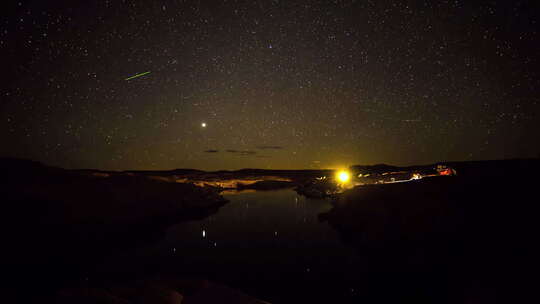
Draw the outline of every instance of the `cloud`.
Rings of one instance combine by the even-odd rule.
[[[245,156],[252,155],[256,154],[257,152],[256,151],[244,150],[239,150],[229,149],[225,151],[229,153],[233,153]]]
[[[282,146],[273,146],[267,145],[263,145],[261,146],[257,146],[257,149],[266,150],[280,150],[285,148]]]
[[[203,152],[208,153],[215,153],[219,152],[219,150],[209,149],[210,150],[206,150]]]

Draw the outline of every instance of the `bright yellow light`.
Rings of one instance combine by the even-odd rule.
[[[350,179],[350,174],[346,171],[341,171],[337,173],[337,178],[341,183],[345,183],[349,181]]]
[[[201,125],[204,129],[207,125],[204,121],[202,124],[201,122]]]

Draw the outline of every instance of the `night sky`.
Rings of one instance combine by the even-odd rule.
[[[332,1],[217,1],[35,1],[3,3],[0,33],[0,46],[3,69],[0,104],[0,156],[27,158],[67,168],[132,169],[198,168],[208,170],[248,168],[332,168],[346,165],[384,163],[399,165],[432,163],[447,160],[474,160],[540,156],[540,42],[539,1]],[[151,73],[129,80],[125,79],[143,72]]]

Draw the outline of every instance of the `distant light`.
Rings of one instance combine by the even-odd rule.
[[[204,121],[202,124],[201,122],[201,127],[206,128],[207,125]]]
[[[204,230],[202,230],[202,237],[205,238],[206,236],[206,231]]]
[[[337,178],[341,183],[345,183],[349,181],[350,179],[350,174],[346,171],[341,171],[337,173]]]

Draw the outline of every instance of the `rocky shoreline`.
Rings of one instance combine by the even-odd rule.
[[[265,303],[237,291],[207,280],[190,277],[154,278],[145,274],[144,268],[132,270],[140,276],[131,279],[127,273],[111,279],[109,268],[89,281],[87,274],[110,254],[159,239],[167,228],[177,223],[204,218],[217,212],[228,201],[220,194],[224,187],[207,184],[223,182],[233,184],[235,190],[269,190],[294,187],[298,194],[316,198],[330,197],[334,208],[319,215],[319,220],[326,222],[338,232],[344,243],[358,251],[370,263],[361,269],[368,274],[365,298],[378,299],[388,284],[395,289],[396,299],[389,295],[389,300],[398,300],[399,292],[427,294],[441,286],[449,286],[452,290],[439,290],[439,294],[455,295],[454,290],[487,290],[489,298],[499,287],[517,291],[518,286],[502,278],[516,278],[520,273],[510,268],[494,271],[500,261],[518,260],[514,254],[534,241],[533,231],[537,231],[537,203],[529,198],[536,196],[536,173],[540,166],[539,160],[520,160],[449,163],[460,175],[410,180],[411,172],[432,175],[437,165],[409,167],[370,166],[356,167],[359,171],[352,174],[374,183],[341,190],[333,179],[333,170],[313,170],[248,170],[209,173],[195,170],[162,172],[107,172],[92,170],[67,170],[45,166],[35,162],[1,159],[0,194],[4,207],[1,220],[6,264],[2,270],[10,279],[5,302],[52,303],[212,303],[229,298],[231,303]],[[530,260],[519,258],[519,264],[524,270]],[[391,179],[403,175],[409,183]],[[385,273],[393,274],[387,276],[375,277]],[[477,281],[467,280],[475,276]]]
[[[44,166],[34,162],[15,160],[1,160],[0,167],[2,174],[0,178],[0,195],[3,201],[2,224],[2,235],[7,244],[3,253],[9,263],[4,268],[4,272],[12,278],[8,287],[11,296],[19,301],[47,303],[48,298],[52,303],[57,291],[73,284],[103,258],[113,252],[159,239],[168,227],[179,222],[201,219],[215,213],[227,202],[216,189],[185,183],[171,183],[135,175],[123,175],[103,177],[84,174],[79,172]],[[32,293],[25,292],[28,285],[33,285],[36,280],[41,282]]]

